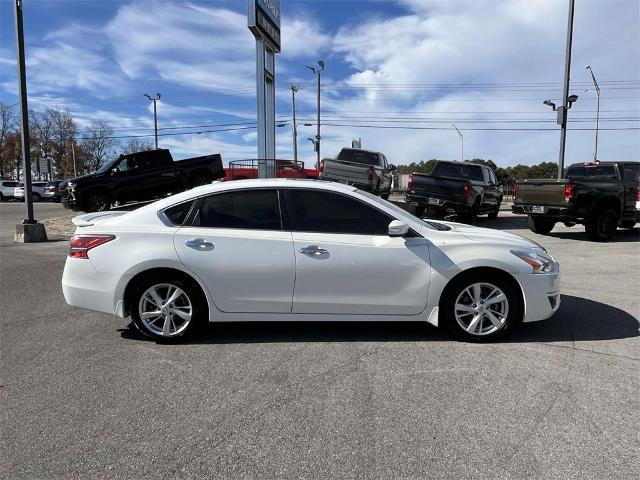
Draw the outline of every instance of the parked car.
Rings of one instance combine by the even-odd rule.
[[[319,167],[321,179],[355,186],[360,189],[373,193],[387,200],[391,192],[393,172],[397,167],[390,164],[383,153],[353,148],[343,148],[335,159],[327,158],[322,160]]]
[[[160,197],[173,193],[177,193],[193,187],[209,183],[224,176],[224,172],[220,155],[216,154],[174,161],[169,150],[159,149],[123,155],[104,165],[95,173],[71,179],[61,185],[63,205],[68,208],[79,209],[89,212],[109,210],[113,202],[141,201]]]
[[[317,179],[319,175],[319,171],[315,169],[306,169],[304,162],[300,161],[276,159],[260,160],[254,158],[249,160],[241,160],[231,161],[228,168],[225,169],[224,181],[252,179],[259,178],[260,169],[264,169],[268,174],[268,178],[296,178]]]
[[[530,231],[544,235],[549,234],[557,222],[563,222],[566,226],[583,225],[589,238],[594,241],[606,241],[612,238],[618,227],[631,228],[640,220],[640,186],[639,182],[640,162],[588,162],[572,164],[567,170],[564,179],[527,179],[517,186],[512,209],[514,213],[527,214]]]
[[[423,221],[395,205],[354,187],[334,183],[284,179],[267,179],[215,183],[169,197],[130,212],[116,211],[85,214],[72,219],[76,227],[62,278],[63,295],[70,305],[131,318],[141,333],[160,340],[177,340],[193,332],[201,323],[237,321],[394,321],[419,321],[441,326],[463,339],[480,341],[498,337],[522,321],[529,322],[549,318],[560,304],[559,265],[545,249],[532,241],[510,233],[447,222]]]
[[[14,198],[15,189],[19,184],[21,182],[9,180],[0,180],[0,201],[8,200]]]
[[[414,173],[410,176],[405,197],[405,201],[413,206],[417,216],[421,216],[425,213],[430,216],[455,216],[464,223],[473,223],[479,214],[487,214],[490,219],[497,218],[503,197],[503,188],[498,182],[495,174],[490,167],[483,165],[466,162],[438,161],[434,166],[430,174]]]
[[[41,201],[45,196],[45,188],[48,182],[44,181],[32,181],[32,201],[37,202]],[[19,182],[19,184],[15,187],[14,192],[14,198],[18,200],[25,201],[24,182]]]
[[[61,201],[61,196],[58,195],[59,189],[60,180],[56,180],[52,181],[48,181],[45,186],[43,196],[44,198],[52,201],[57,203]]]

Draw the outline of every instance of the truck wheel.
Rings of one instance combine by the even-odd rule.
[[[425,207],[423,206],[417,206],[413,205],[411,206],[410,207],[410,213],[419,218],[423,217],[425,211]]]
[[[211,180],[208,174],[200,173],[196,174],[192,177],[190,182],[191,188],[204,185],[211,183]]]
[[[381,197],[382,199],[387,200],[389,199],[390,195],[389,191],[388,193],[382,194]]]
[[[89,212],[106,211],[110,209],[111,205],[111,199],[108,193],[99,191],[89,193],[85,202],[84,203],[84,211]]]
[[[585,230],[590,240],[602,242],[610,240],[615,233],[618,223],[618,217],[615,211],[609,208],[605,208],[596,211],[587,221],[585,225]]]
[[[629,229],[633,229],[636,223],[634,220],[627,220],[620,222],[620,227],[622,228]]]
[[[545,235],[549,234],[554,227],[556,222],[549,220],[541,218],[537,218],[533,216],[528,216],[528,226],[531,231],[538,234]]]
[[[498,215],[499,215],[500,205],[499,203],[494,210],[488,214],[488,219],[493,220],[497,219]]]
[[[32,194],[32,201],[35,203],[40,202],[41,198],[41,197],[38,193],[34,192]]]

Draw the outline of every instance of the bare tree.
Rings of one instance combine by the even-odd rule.
[[[117,141],[113,137],[113,130],[106,122],[100,121],[92,123],[87,129],[85,135],[82,139],[80,145],[85,157],[85,168],[89,171],[95,171],[104,163],[115,155],[114,147],[117,145]]]
[[[41,171],[41,159],[46,160],[46,170],[49,177],[52,178],[52,156],[54,149],[53,137],[54,121],[56,114],[56,110],[52,109],[47,109],[41,112],[29,110],[31,136],[32,158],[36,166],[36,171],[39,175]]]
[[[125,155],[131,153],[153,150],[155,146],[150,141],[142,140],[139,138],[130,138],[126,143],[121,146],[121,154]]]
[[[5,174],[5,170],[9,170],[13,167],[9,157],[6,144],[9,134],[15,130],[16,126],[14,116],[13,107],[0,101],[0,178],[4,178]]]
[[[64,177],[68,177],[85,170],[82,162],[76,160],[75,165],[73,150],[76,144],[77,126],[68,111],[58,110],[52,110],[53,123],[52,130],[53,153],[52,157],[54,166],[58,176]]]

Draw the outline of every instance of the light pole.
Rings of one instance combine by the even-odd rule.
[[[591,73],[591,75],[597,95],[597,112],[596,121],[595,142],[594,157],[594,161],[597,161],[598,147],[599,120],[600,95],[600,89],[592,69],[588,64],[585,68]]]
[[[464,144],[463,135],[455,125],[456,124],[452,124],[453,127],[457,132],[460,137],[461,141],[461,162],[465,161],[464,160]]]
[[[297,140],[297,132],[296,115],[295,98],[295,94],[299,91],[299,86],[292,83],[290,87],[292,94],[292,115],[293,137],[293,145],[294,161],[298,161]]]
[[[316,74],[317,82],[317,128],[316,139],[314,145],[317,155],[316,169],[318,169],[320,164],[320,142],[321,138],[320,131],[321,126],[320,115],[321,110],[320,107],[320,72],[324,70],[325,65],[324,61],[320,60],[318,62],[318,67],[306,66]]]
[[[149,95],[145,93],[144,96],[148,98],[149,100],[153,102],[154,118],[154,125],[155,143],[155,147],[156,151],[158,149],[157,116],[156,102],[161,99],[161,95],[160,93],[156,93],[156,97],[153,97],[153,98]]]
[[[569,95],[570,73],[571,65],[572,43],[574,12],[575,0],[569,0],[568,22],[565,58],[565,66],[563,92],[563,105],[558,108],[558,118],[557,123],[561,125],[561,132],[558,168],[558,179],[562,179],[564,167],[567,123],[567,116],[568,110],[571,106],[571,101]],[[577,98],[578,96],[571,96]]]

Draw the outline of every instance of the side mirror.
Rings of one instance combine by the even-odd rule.
[[[393,220],[388,227],[388,235],[391,237],[401,237],[407,234],[409,230],[409,225],[401,221],[397,220]]]

